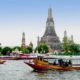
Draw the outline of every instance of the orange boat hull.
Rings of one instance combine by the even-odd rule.
[[[38,65],[25,62],[24,63],[26,64],[33,68],[33,69],[38,70],[47,70],[51,69],[52,70],[62,70],[66,71],[73,70],[80,70],[80,67],[71,67],[73,66],[69,67],[63,67],[56,65],[45,65],[47,66],[43,65]]]
[[[42,70],[40,71],[44,70],[48,70],[50,68],[47,66],[37,65],[25,62],[23,62],[33,68],[35,70]]]

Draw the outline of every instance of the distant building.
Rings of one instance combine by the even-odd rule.
[[[71,44],[75,43],[74,42],[73,35],[71,35]]]
[[[37,40],[37,47],[39,45],[40,41],[40,37],[38,35]]]
[[[64,33],[64,37],[67,37],[67,31],[65,29]]]
[[[72,34],[70,38],[68,38],[66,29],[64,32],[64,38],[66,38],[67,42],[67,43],[71,44],[75,44],[74,43],[73,35]]]
[[[21,47],[25,48],[26,46],[25,35],[24,31],[22,34],[22,40]]]
[[[56,51],[54,50],[60,51],[61,49],[61,44],[59,38],[56,33],[54,26],[54,21],[52,15],[52,9],[50,7],[48,10],[48,17],[46,23],[46,29],[44,34],[41,38],[40,42],[39,41],[39,36],[38,38],[38,42],[36,43],[39,43],[40,45],[40,43],[44,43],[48,45],[50,47],[48,48],[52,48],[50,50]]]

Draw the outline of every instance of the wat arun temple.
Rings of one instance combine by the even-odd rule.
[[[51,51],[51,52],[58,51],[58,52],[61,51],[61,44],[59,38],[56,33],[55,29],[54,22],[52,15],[52,9],[50,7],[48,10],[48,17],[46,23],[46,28],[44,34],[41,38],[40,40],[38,36],[37,47],[40,43],[41,44],[45,43],[49,48]],[[22,42],[21,47],[27,47],[25,43],[25,33],[23,31],[22,38]]]
[[[60,51],[61,49],[61,44],[59,38],[56,33],[55,29],[54,22],[52,15],[52,9],[50,7],[48,10],[48,17],[46,23],[46,29],[44,35],[42,36],[40,41],[38,41],[38,44],[43,43],[47,44],[49,48],[51,48],[54,52],[55,50]]]

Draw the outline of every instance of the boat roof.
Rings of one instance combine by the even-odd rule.
[[[78,59],[79,61],[80,57],[80,56],[69,56],[57,55],[51,55],[47,56],[44,56],[44,58],[48,58],[55,59],[70,59],[68,60],[73,59]]]

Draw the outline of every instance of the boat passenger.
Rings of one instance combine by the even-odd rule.
[[[69,65],[70,64],[66,61],[65,63],[64,61],[64,67],[68,67]]]
[[[56,63],[56,59],[53,64],[54,65],[58,65]]]
[[[71,60],[68,60],[70,61],[68,62],[70,67],[72,64]]]
[[[60,66],[64,66],[64,62],[63,59],[59,59],[58,62]]]

